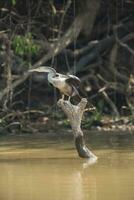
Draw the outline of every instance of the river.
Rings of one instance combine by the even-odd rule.
[[[37,135],[4,136],[0,137],[0,200],[134,200],[134,148],[133,144],[134,138],[130,135],[116,135],[108,136],[105,134],[100,134],[88,136],[87,145],[91,147],[92,152],[99,158],[94,164],[89,161],[91,160],[79,158],[75,149],[73,142],[73,138],[65,139],[61,137],[55,138],[47,138],[43,135]]]

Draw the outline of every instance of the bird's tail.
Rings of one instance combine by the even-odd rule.
[[[76,88],[77,87],[73,87],[74,92],[74,96],[75,100],[80,101],[82,101],[80,100],[84,97],[81,96]]]

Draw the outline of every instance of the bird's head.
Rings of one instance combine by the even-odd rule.
[[[56,74],[56,73],[55,69],[50,67],[45,66],[42,66],[38,67],[34,69],[29,70],[29,72],[37,72],[42,73],[43,72],[47,73]]]

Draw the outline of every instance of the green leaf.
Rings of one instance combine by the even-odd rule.
[[[16,4],[16,0],[11,0],[13,6],[14,5]]]
[[[27,33],[23,36],[18,35],[14,37],[12,42],[12,46],[16,54],[22,56],[28,55],[32,55],[32,56],[37,54],[39,51],[40,50],[40,46],[34,42],[33,38],[31,33]]]

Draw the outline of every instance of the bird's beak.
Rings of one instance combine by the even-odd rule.
[[[33,72],[35,70],[33,69],[29,70],[27,71],[29,72]]]
[[[36,67],[35,69],[31,69],[27,72],[41,72],[50,73],[50,72],[55,74],[56,72],[54,68],[43,66],[39,66],[41,67]]]
[[[40,67],[38,68],[28,70],[28,72],[44,72]]]

